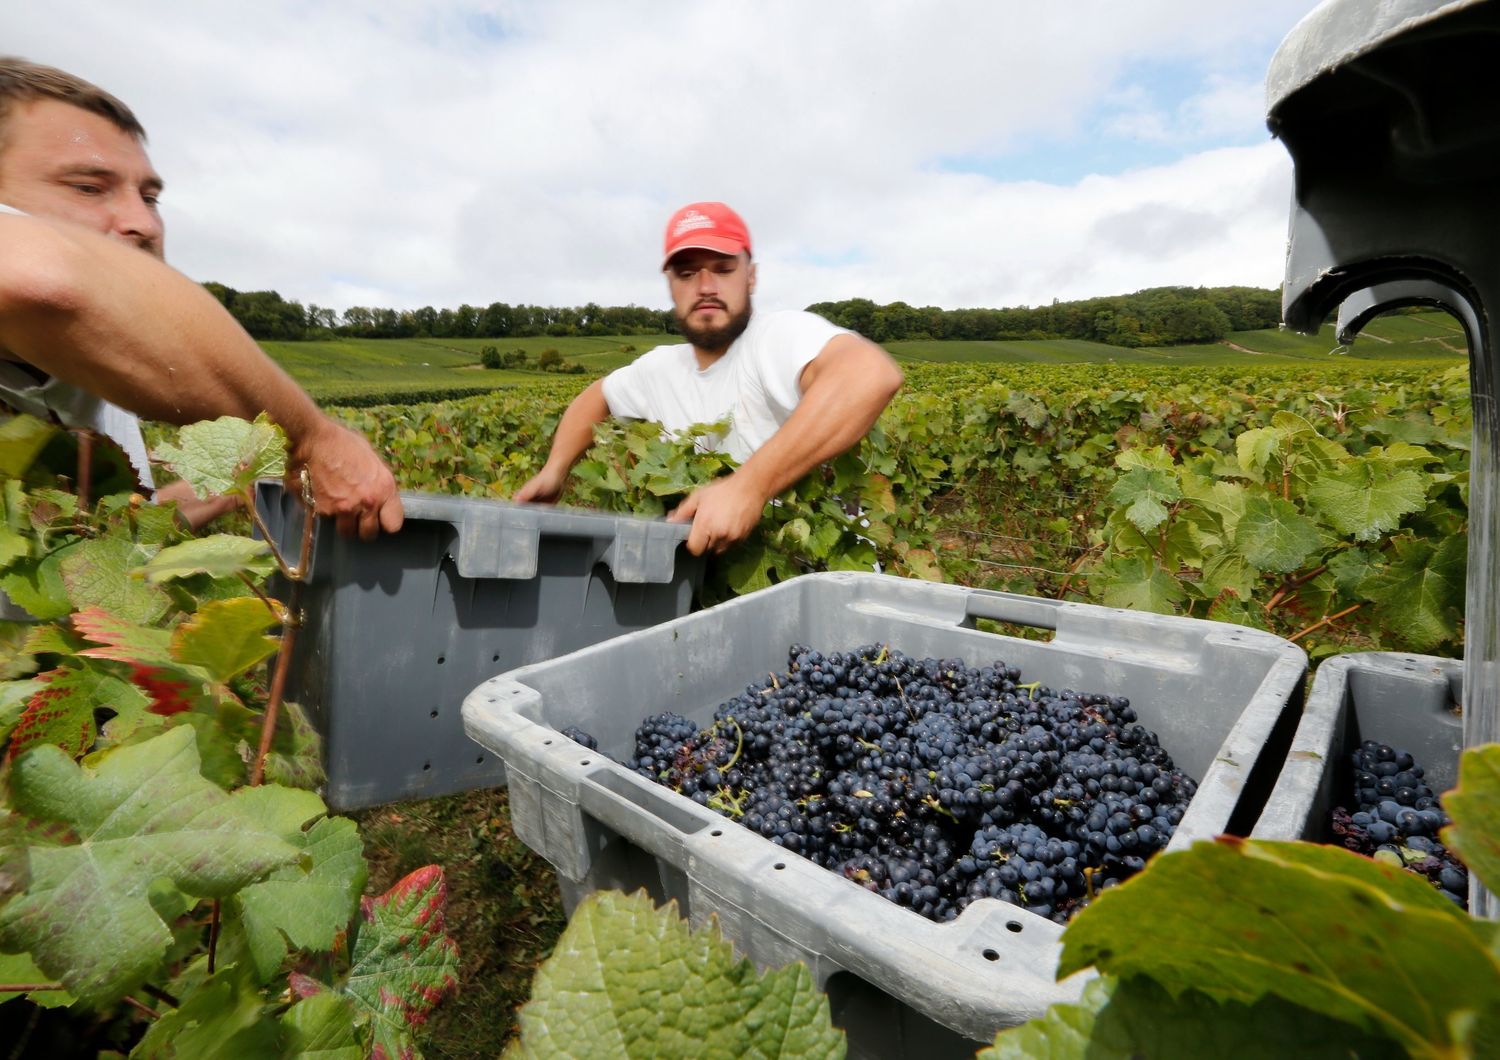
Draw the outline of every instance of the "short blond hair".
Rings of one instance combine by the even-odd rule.
[[[12,107],[18,104],[46,99],[57,100],[103,117],[128,134],[142,141],[147,140],[145,130],[130,108],[115,96],[84,80],[59,69],[11,56],[0,56],[0,150],[4,145],[7,118]]]

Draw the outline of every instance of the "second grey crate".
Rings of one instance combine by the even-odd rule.
[[[1081,981],[1054,982],[1061,926],[1018,907],[987,899],[973,903],[952,923],[932,923],[559,735],[574,725],[594,734],[606,754],[619,761],[631,756],[634,730],[644,716],[671,709],[705,725],[717,705],[773,671],[784,671],[792,643],[836,650],[883,642],[917,657],[934,656],[984,666],[999,658],[1047,686],[1125,695],[1179,765],[1201,781],[1172,845],[1253,824],[1261,804],[1249,793],[1280,770],[1276,738],[1292,733],[1306,665],[1304,652],[1278,637],[1241,627],[996,593],[871,574],[807,575],[678,620],[505,674],[479,687],[464,703],[465,725],[479,745],[506,758],[515,833],[556,868],[569,904],[592,890],[645,888],[659,900],[674,899],[693,922],[715,915],[739,951],[765,967],[803,960],[831,999],[835,1021],[848,1030],[851,1055],[914,1057],[969,1056],[999,1028],[1037,1016],[1053,1001],[1075,999]],[[1047,642],[979,631],[980,618],[1056,630]]]
[[[402,493],[406,519],[402,531],[368,542],[340,537],[328,520],[319,528],[303,603],[305,622],[297,637],[285,697],[304,706],[324,740],[327,803],[336,811],[495,786],[506,780],[501,760],[473,744],[463,733],[458,706],[474,685],[496,672],[549,658],[688,613],[702,571],[701,562],[685,552],[686,524],[451,496]],[[286,555],[295,558],[303,522],[302,506],[276,483],[260,483],[257,508]]]
[[[1349,806],[1353,793],[1348,757],[1366,738],[1408,751],[1425,770],[1424,782],[1439,794],[1455,785],[1463,742],[1460,704],[1463,661],[1422,655],[1369,652],[1334,656],[1321,663],[1315,673],[1303,713],[1284,766],[1251,835],[1257,839],[1333,841],[1329,814],[1335,806]]]

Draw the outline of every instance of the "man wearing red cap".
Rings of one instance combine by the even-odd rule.
[[[699,202],[678,209],[667,226],[663,260],[678,326],[688,343],[657,347],[587,388],[570,405],[561,420],[545,467],[515,494],[515,500],[552,502],[562,493],[569,471],[593,442],[593,426],[611,416],[657,421],[674,433],[695,424],[729,422],[718,446],[741,463],[732,474],[693,492],[669,518],[693,523],[687,546],[692,553],[721,552],[748,536],[758,524],[765,504],[817,466],[858,444],[899,388],[904,377],[894,361],[878,346],[813,314],[796,310],[752,315],[755,275],[749,233],[741,217],[721,202]]]

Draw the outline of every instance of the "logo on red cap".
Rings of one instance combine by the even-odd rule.
[[[686,249],[705,249],[725,254],[737,254],[742,250],[748,253],[751,247],[747,226],[736,212],[721,202],[701,202],[686,205],[674,213],[667,226],[664,245],[663,268],[674,254]]]

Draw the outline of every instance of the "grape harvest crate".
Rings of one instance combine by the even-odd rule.
[[[673,898],[695,924],[714,915],[739,952],[765,968],[805,960],[849,1037],[851,1056],[968,1057],[1000,1028],[1041,1014],[1051,1002],[1076,998],[1082,977],[1054,983],[1062,926],[1015,906],[988,899],[975,902],[949,924],[931,922],[560,735],[573,725],[590,732],[614,760],[631,756],[635,728],[646,715],[670,709],[705,725],[716,707],[771,671],[785,671],[789,645],[808,644],[826,651],[882,642],[917,658],[931,655],[983,666],[999,659],[1048,686],[1129,696],[1142,724],[1159,733],[1163,747],[1201,784],[1176,833],[1174,845],[1252,824],[1282,760],[1274,741],[1290,739],[1306,667],[1305,653],[1279,637],[1236,626],[1040,599],[872,574],[840,572],[799,577],[692,615],[504,674],[477,687],[462,706],[467,730],[480,746],[506,759],[515,834],[555,866],[568,908],[591,890],[646,888],[659,903]],[[979,619],[1056,631],[1048,642],[975,629]]]
[[[1459,759],[1463,746],[1463,724],[1458,708],[1462,692],[1463,660],[1429,656],[1373,652],[1339,655],[1323,661],[1315,671],[1307,701],[1284,766],[1251,835],[1256,838],[1331,841],[1330,810],[1339,805],[1350,806],[1353,796],[1347,757],[1363,740],[1372,739],[1410,752],[1425,771],[1424,782],[1440,795],[1456,785]]]
[[[296,639],[285,697],[303,706],[324,740],[327,803],[337,811],[504,784],[504,764],[464,736],[459,704],[476,683],[501,670],[548,658],[688,613],[703,564],[685,551],[687,524],[461,497],[402,492],[406,520],[401,531],[367,542],[338,536],[329,520],[318,530],[303,599],[304,624]],[[257,509],[286,556],[297,556],[304,510],[277,482],[258,483]],[[273,578],[272,592],[284,594],[288,586]]]

